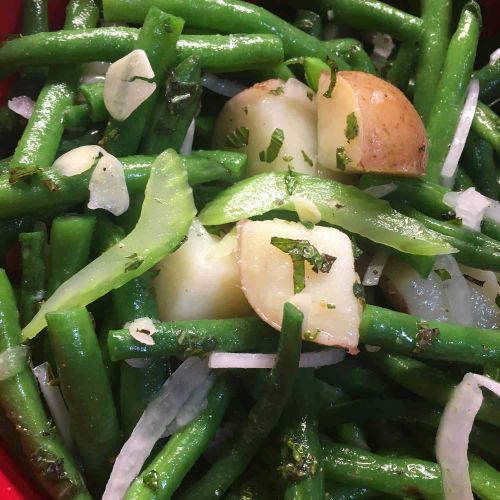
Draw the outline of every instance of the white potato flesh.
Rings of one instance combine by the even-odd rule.
[[[236,242],[230,247],[226,238],[221,241],[219,237],[209,234],[199,221],[195,220],[190,228],[187,241],[174,253],[164,258],[157,266],[159,273],[153,282],[161,320],[217,319],[244,316],[252,312],[241,289],[235,252]]]
[[[309,230],[300,223],[275,219],[267,221],[243,221],[238,224],[238,262],[242,287],[248,301],[259,316],[277,330],[281,330],[283,307],[286,302],[294,303],[304,314],[303,333],[308,332],[307,338],[313,337],[314,342],[325,345],[344,347],[354,354],[357,350],[362,305],[354,295],[353,285],[360,280],[354,269],[354,260],[351,241],[348,236],[336,229],[317,226]],[[294,295],[292,261],[290,256],[271,244],[271,240],[273,236],[299,240],[308,240],[319,252],[337,257],[329,273],[315,273],[306,261],[305,265],[305,289]]]
[[[316,110],[313,91],[296,79],[285,81],[274,79],[256,84],[233,97],[226,103],[216,122],[212,144],[215,149],[228,149],[248,154],[248,176],[270,171],[287,171],[289,164],[296,172],[318,175],[325,175],[317,164]],[[276,158],[272,162],[261,161],[259,155],[269,147],[275,129],[281,129],[284,134],[283,143]],[[248,145],[240,147],[229,147],[225,138],[239,127],[245,127],[248,131]]]
[[[427,140],[424,126],[416,110],[402,92],[391,84],[371,74],[354,71],[341,71],[337,73],[336,82],[330,97],[324,96],[330,84],[330,74],[324,72],[320,78],[317,96],[318,132],[318,159],[321,167],[348,173],[362,173],[366,172],[383,173],[405,176],[419,176],[425,173],[427,158]],[[348,116],[357,126],[357,134],[353,127],[348,128]],[[337,160],[338,152],[343,153],[344,160],[341,165]]]

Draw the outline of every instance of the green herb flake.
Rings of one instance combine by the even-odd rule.
[[[328,60],[326,61],[330,68],[330,80],[328,88],[324,93],[323,96],[326,98],[331,98],[333,90],[336,84],[337,72],[337,67],[334,61],[330,59],[326,59]]]
[[[284,458],[283,462],[278,468],[284,479],[294,481],[305,478],[314,476],[318,470],[318,460],[314,455],[310,453],[308,445],[291,436],[284,439],[284,443],[286,447],[286,455]]]
[[[305,340],[310,341],[315,341],[320,333],[321,333],[321,329],[317,329],[313,332],[312,332],[308,330],[304,332],[303,337]]]
[[[249,137],[250,133],[248,127],[241,126],[236,129],[228,134],[224,140],[224,146],[239,149],[244,147],[248,145],[249,141]]]
[[[311,101],[313,101],[314,95],[315,94],[311,91],[308,91],[306,95],[307,95],[307,98]]]
[[[432,345],[435,339],[439,336],[440,332],[439,328],[431,328],[426,320],[422,320],[417,323],[416,345],[414,351],[419,352]]]
[[[148,488],[154,492],[158,490],[159,483],[159,479],[158,474],[156,470],[151,470],[151,471],[145,474],[143,478],[143,482]]]
[[[327,303],[326,305],[327,309],[336,309],[336,305],[332,303]]]
[[[326,254],[321,254],[308,240],[299,240],[277,237],[271,237],[271,244],[280,250],[290,255],[293,265],[293,271],[294,293],[300,293],[305,287],[305,262],[307,261],[312,267],[313,272],[317,272],[328,273],[336,259],[336,257]]]
[[[278,96],[284,94],[284,86],[279,86],[276,88],[271,90],[270,93],[276,96]]]
[[[354,112],[353,112],[348,115],[347,116],[346,121],[345,136],[349,142],[358,136],[359,131],[359,127],[358,122],[356,116]]]
[[[314,229],[315,225],[315,224],[310,221],[301,221],[301,223],[306,229],[310,230]]]
[[[365,302],[365,291],[363,285],[359,282],[355,282],[353,285],[353,293],[355,297],[359,300]]]
[[[125,258],[130,260],[125,266],[125,271],[132,271],[138,269],[143,262],[144,262],[144,258],[140,257],[137,253],[134,253],[129,256]]]
[[[60,186],[55,182],[51,179],[44,179],[43,181],[42,179],[42,184],[51,192],[55,192],[59,190],[60,188]]]
[[[306,153],[304,150],[301,150],[302,155],[305,162],[311,167],[313,167],[314,164],[312,160]]]
[[[336,168],[342,171],[345,171],[348,164],[352,161],[351,159],[347,154],[344,147],[340,147],[336,149]]]
[[[248,116],[248,106],[244,106],[243,110],[246,116],[247,114]]]
[[[273,162],[277,157],[282,146],[284,141],[284,133],[282,129],[276,127],[272,133],[270,143],[266,151],[261,151],[259,154],[259,159],[264,162],[269,163]]]
[[[442,281],[450,280],[451,279],[451,275],[447,269],[435,269],[434,271],[441,280]]]
[[[13,184],[19,181],[31,182],[31,178],[42,171],[42,169],[38,167],[30,166],[19,166],[11,169],[9,173],[9,183]]]
[[[464,278],[470,282],[480,287],[483,287],[486,281],[477,279],[467,274],[463,274]]]
[[[294,157],[290,155],[286,155],[282,157],[283,161],[286,161],[284,162],[288,163],[292,162],[294,158],[292,158]]]
[[[354,237],[351,237],[351,242],[354,259],[357,259],[363,255],[363,250],[358,246],[357,241]]]
[[[286,190],[289,196],[293,195],[293,193],[295,190],[298,182],[297,175],[293,170],[291,166],[288,166],[288,171],[284,177],[285,187],[286,185]]]

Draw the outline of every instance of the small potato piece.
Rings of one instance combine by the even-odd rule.
[[[248,154],[248,176],[270,171],[286,171],[289,165],[297,172],[319,175],[323,174],[317,164],[316,111],[313,92],[305,85],[295,79],[291,79],[286,82],[276,79],[260,82],[235,96],[226,103],[216,122],[212,144],[215,149],[232,150]],[[260,157],[268,151],[274,131],[278,129],[283,132],[282,144],[277,143],[273,146],[278,153],[263,160]],[[228,140],[237,129],[244,132],[242,140],[233,142],[234,148]],[[245,133],[249,137],[245,141]]]
[[[238,224],[238,262],[241,281],[244,293],[255,311],[263,320],[278,330],[281,329],[283,305],[288,301],[300,308],[305,316],[303,326],[304,338],[325,345],[344,347],[354,354],[358,352],[359,326],[362,310],[359,299],[355,297],[353,286],[359,279],[354,269],[354,260],[351,241],[348,236],[336,229],[317,226],[309,230],[299,223],[275,219],[267,221],[243,221]],[[320,252],[337,257],[328,273],[315,273],[309,263],[305,262],[305,287],[299,294],[294,294],[292,261],[291,256],[270,244],[273,236],[299,240],[306,240]]]
[[[425,173],[427,158],[427,140],[424,126],[416,110],[400,90],[389,83],[368,73],[353,71],[339,71],[337,75],[336,83],[330,97],[324,97],[330,82],[330,75],[326,73],[321,75],[317,97],[318,123],[318,157],[321,167],[349,173],[363,173],[367,172],[406,176],[420,176]]]
[[[161,320],[221,319],[249,315],[252,311],[241,289],[235,252],[236,248],[236,238],[231,246],[228,236],[223,242],[216,236],[209,234],[200,222],[195,219],[189,231],[187,240],[177,251],[163,259],[157,266],[159,273],[153,282]]]

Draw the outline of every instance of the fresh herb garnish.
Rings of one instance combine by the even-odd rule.
[[[359,282],[355,282],[353,285],[353,293],[355,297],[363,302],[365,302],[365,291],[363,285]]]
[[[311,158],[306,154],[304,150],[301,150],[302,155],[305,162],[311,167],[313,167],[313,162]]]
[[[286,155],[282,157],[283,161],[287,162],[285,163],[289,163],[294,160],[293,156],[289,155]]]
[[[286,188],[287,193],[291,196],[295,190],[298,181],[297,176],[297,175],[293,170],[289,164],[287,174],[285,174],[284,180]]]
[[[294,293],[300,293],[305,287],[305,260],[311,264],[313,272],[317,272],[328,273],[336,259],[336,257],[326,254],[322,254],[308,240],[297,240],[279,237],[271,237],[271,244],[280,250],[290,255],[293,265],[293,271]]]
[[[249,139],[249,128],[242,126],[231,132],[226,136],[224,140],[224,144],[226,147],[237,148],[237,149],[242,148],[248,145]]]
[[[272,133],[270,143],[266,151],[260,151],[259,156],[260,161],[270,163],[274,161],[277,157],[282,146],[284,141],[284,133],[282,129],[276,127]]]
[[[38,167],[30,166],[19,166],[11,169],[9,173],[9,183],[13,184],[21,180],[26,182],[30,182],[32,177],[42,171],[42,169]]]
[[[324,93],[323,96],[326,98],[331,98],[333,90],[336,84],[337,71],[337,67],[334,61],[328,58],[326,62],[330,68],[330,80],[328,88]]]
[[[270,93],[276,96],[282,95],[284,92],[284,86],[279,86],[276,88],[271,90]]]
[[[313,101],[314,95],[314,93],[310,91],[308,91],[306,95],[307,95],[307,98],[311,101]]]
[[[313,332],[312,332],[308,330],[304,332],[303,337],[305,340],[312,341],[316,340],[318,336],[321,331],[320,329],[317,329]]]
[[[347,154],[344,147],[340,147],[336,149],[336,165],[338,170],[344,171],[349,163],[352,161],[350,157]]]
[[[483,287],[486,281],[477,279],[467,274],[463,274],[464,278],[474,284],[478,286]]]
[[[346,121],[345,136],[349,142],[358,136],[359,130],[358,122],[356,116],[354,112],[353,112],[348,115],[347,116]]]
[[[125,258],[131,260],[125,266],[125,271],[130,271],[135,270],[140,267],[140,265],[144,262],[144,258],[140,257],[137,253],[134,253],[129,256]]]
[[[243,110],[246,116],[247,114],[248,116],[248,106],[244,106]]]
[[[285,479],[296,481],[300,479],[313,476],[317,473],[318,467],[318,461],[316,457],[309,452],[309,447],[292,436],[284,439],[287,452],[283,463],[278,468]]]
[[[44,179],[43,181],[42,179],[42,184],[51,192],[55,192],[59,190],[60,188],[58,184],[51,179]]]
[[[336,309],[336,305],[332,303],[327,303],[326,305],[327,309]]]
[[[439,336],[440,332],[439,328],[430,328],[428,322],[424,320],[422,320],[417,323],[418,330],[416,336],[416,344],[415,351],[417,352],[431,346],[434,340]]]
[[[364,253],[362,249],[358,246],[357,241],[355,238],[356,237],[351,237],[351,243],[352,247],[353,255],[355,259],[359,258]]]
[[[143,478],[143,482],[148,488],[154,492],[157,491],[159,484],[159,479],[158,474],[156,470],[151,470],[151,471],[145,474]]]
[[[310,230],[314,229],[315,225],[313,222],[305,220],[306,221],[301,221],[301,223],[306,229]]]
[[[442,281],[450,280],[451,279],[451,275],[447,269],[442,269],[435,269],[434,271],[441,280]]]

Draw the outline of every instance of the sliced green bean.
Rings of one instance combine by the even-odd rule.
[[[369,450],[366,440],[365,434],[362,428],[358,425],[354,423],[346,422],[338,425],[337,429],[337,440],[341,443],[360,448],[364,449]]]
[[[73,458],[65,449],[55,429],[49,420],[43,406],[38,388],[28,363],[15,375],[0,382],[0,403],[5,414],[16,430],[25,457],[44,490],[55,498],[61,498],[66,495],[79,500],[91,500]],[[2,319],[0,323],[0,351],[17,347],[21,345],[21,337],[18,314],[14,294],[5,272],[0,269],[0,312]]]
[[[22,22],[22,35],[29,35],[34,33],[45,32],[49,31],[48,22],[47,0],[23,0],[22,13],[23,11]]]
[[[417,46],[415,42],[402,42],[398,50],[397,54],[388,71],[386,79],[405,93],[407,92],[409,82],[414,70],[415,62],[417,55]]]
[[[100,491],[104,486],[111,470],[112,460],[116,455],[120,444],[119,425],[110,385],[102,359],[99,346],[90,315],[84,307],[61,312],[51,312],[46,316],[51,347],[57,364],[61,387],[69,412],[74,439],[81,456],[86,474],[96,491]]]
[[[500,118],[490,107],[479,101],[477,105],[475,114],[472,123],[472,130],[479,136],[491,144],[498,156],[500,156]]]
[[[320,38],[322,29],[322,24],[321,17],[316,13],[312,11],[303,9],[298,9],[296,13],[296,18],[293,24],[298,28],[308,34],[316,38]]]
[[[473,1],[467,3],[462,12],[458,27],[450,42],[443,67],[441,77],[435,90],[431,110],[428,117],[427,133],[429,141],[429,153],[426,178],[431,181],[441,184],[441,170],[457,126],[465,95],[471,76],[480,32],[481,22],[480,6]]]
[[[374,490],[368,488],[347,486],[345,485],[334,483],[327,481],[327,490],[325,493],[325,500],[362,500],[376,498],[380,497],[380,493]]]
[[[103,128],[96,126],[88,130],[74,138],[63,139],[60,144],[56,156],[58,157],[67,152],[78,147],[89,145],[96,145],[102,136]]]
[[[473,73],[472,77],[478,79],[480,84],[480,99],[488,105],[500,97],[500,59],[498,59],[492,64],[488,64]]]
[[[104,83],[96,83],[94,84],[82,84],[79,89],[83,96],[88,107],[90,121],[95,122],[105,121],[109,118],[109,114],[105,106],[103,97],[104,89]]]
[[[469,454],[469,471],[472,488],[474,493],[480,498],[486,500],[493,500],[500,497],[500,473],[494,468],[482,459],[480,457]]]
[[[201,479],[180,496],[181,500],[215,499],[219,498],[246,468],[278,421],[291,393],[298,368],[301,346],[301,327],[303,319],[303,313],[289,303],[285,303],[282,326],[276,364],[271,373],[268,387],[266,391],[249,412],[248,419],[233,440]]]
[[[454,188],[455,191],[462,191],[470,187],[474,187],[474,183],[470,177],[465,171],[464,169],[459,166],[457,170],[455,179]]]
[[[0,74],[2,78],[25,67],[84,63],[98,60],[113,62],[131,52],[138,37],[139,30],[135,28],[117,27],[43,33],[22,37],[4,43],[0,48]],[[178,63],[192,55],[199,57],[203,69],[216,72],[238,71],[276,66],[283,61],[283,44],[277,36],[265,34],[249,34],[245,35],[182,35],[177,45]]]
[[[170,499],[194,464],[199,458],[213,438],[225,413],[233,392],[233,386],[225,377],[221,376],[216,381],[209,394],[207,407],[200,415],[172,437],[166,445],[134,481],[129,488],[125,496],[125,500]],[[151,490],[149,477],[154,477],[157,485],[155,491]]]
[[[90,117],[90,113],[89,108],[86,104],[81,104],[77,105],[72,105],[68,107],[65,111],[64,116],[64,124],[65,128],[82,128],[89,127],[93,122]]]
[[[94,27],[98,24],[100,15],[99,0],[70,0],[66,8],[66,18],[64,28],[64,30],[69,30],[86,29]]]

